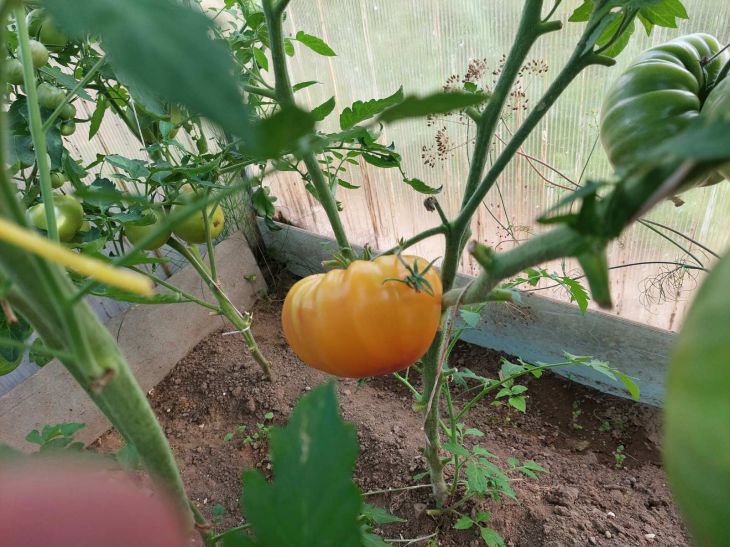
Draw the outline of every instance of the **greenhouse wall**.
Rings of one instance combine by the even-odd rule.
[[[294,83],[313,80],[320,82],[297,93],[302,105],[312,108],[335,96],[337,110],[325,121],[324,129],[338,130],[337,113],[355,101],[389,96],[402,85],[406,94],[424,94],[456,81],[459,86],[467,72],[489,86],[514,35],[522,3],[499,0],[315,0],[291,3],[287,23],[289,30],[298,29],[321,37],[336,51],[336,57],[321,57],[300,46],[290,63]],[[593,67],[583,72],[522,149],[520,155],[506,171],[472,223],[473,237],[504,250],[544,229],[534,221],[576,185],[590,178],[608,178],[611,170],[598,139],[601,97],[627,64],[643,49],[681,34],[702,31],[714,34],[725,43],[730,39],[730,5],[724,0],[687,0],[690,19],[680,30],[657,28],[650,39],[638,25],[629,46],[613,68]],[[656,327],[677,331],[703,271],[678,266],[673,263],[710,267],[713,256],[690,241],[654,225],[635,225],[610,247],[611,282],[615,305],[611,313]],[[353,243],[386,249],[406,237],[438,223],[437,215],[424,210],[423,198],[403,182],[399,170],[375,168],[360,159],[358,165],[349,165],[345,177],[357,190],[338,189],[338,199],[343,203],[345,223]],[[453,115],[426,121],[409,121],[385,128],[385,140],[394,142],[407,177],[420,179],[433,187],[444,187],[438,198],[448,215],[458,210],[469,163],[467,143],[474,137],[473,126],[463,117]],[[729,236],[722,218],[730,208],[730,185],[722,184],[684,194],[681,208],[669,201],[653,210],[646,218],[666,226],[719,253],[728,248]],[[547,85],[568,57],[583,27],[568,22],[566,31],[543,36],[534,49],[511,99],[513,107],[498,130],[493,156],[530,109],[536,105]],[[305,189],[298,173],[278,173],[270,178],[282,220],[322,235],[332,235],[324,210]],[[442,240],[433,238],[414,247],[418,254],[432,258],[443,256]],[[548,264],[550,270],[577,276],[581,273],[576,264],[569,262]],[[567,300],[564,290],[544,285],[538,291],[545,296]],[[478,265],[465,255],[460,267],[463,273],[477,274]],[[656,229],[674,238],[684,249],[657,234]],[[570,1],[561,14],[564,21],[575,3]]]

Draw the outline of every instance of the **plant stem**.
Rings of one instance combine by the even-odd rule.
[[[418,243],[435,235],[445,234],[447,228],[442,224],[428,229],[404,241],[400,244],[385,251],[378,256],[394,254],[402,250],[404,250]]]
[[[275,77],[275,84],[276,98],[282,107],[295,107],[294,95],[290,82],[283,43],[282,14],[288,4],[288,0],[280,0],[274,4],[273,0],[263,0],[263,7],[269,32],[273,70]],[[343,256],[348,259],[355,259],[355,254],[349,243],[344,226],[340,217],[337,202],[325,179],[324,175],[314,153],[306,151],[302,158],[304,162],[320,203],[324,209],[334,233],[335,238]]]
[[[65,96],[62,102],[52,113],[42,126],[45,133],[53,124],[65,106],[76,96],[78,92],[88,84],[107,59],[102,55],[93,66],[89,70],[82,80],[79,81]]]
[[[30,39],[25,18],[25,9],[22,5],[15,9],[15,15],[19,47],[23,69],[24,82],[27,99],[31,136],[35,152],[38,168],[41,193],[43,201],[47,226],[48,238],[53,241],[59,241],[53,197],[53,190],[50,175],[50,166],[37,92],[36,82],[30,47]]]
[[[262,354],[250,329],[251,325],[251,317],[248,313],[244,315],[235,307],[216,281],[214,281],[207,269],[194,255],[189,249],[174,238],[169,238],[168,245],[182,255],[196,270],[218,302],[221,314],[227,318],[241,334],[251,355],[261,368],[266,379],[270,381],[273,379],[270,365],[266,357]]]

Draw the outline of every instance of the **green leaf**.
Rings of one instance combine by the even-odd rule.
[[[336,103],[334,96],[329,99],[312,110],[311,114],[316,121],[322,121],[334,110]]]
[[[106,156],[106,162],[127,172],[132,178],[137,179],[148,177],[150,172],[143,160],[127,158],[116,154],[111,154]]]
[[[411,96],[406,98],[399,104],[388,109],[380,115],[379,120],[385,123],[391,123],[397,120],[419,117],[424,117],[431,114],[444,114],[482,103],[486,100],[487,96],[483,94],[459,92],[438,92],[431,95],[420,97]]]
[[[447,442],[443,444],[443,448],[449,452],[457,456],[465,457],[469,457],[470,455],[469,451],[463,446],[459,444],[452,442]]]
[[[481,319],[481,315],[480,313],[463,309],[460,309],[460,317],[468,327],[473,329],[477,327]]]
[[[306,81],[295,84],[292,88],[294,92],[296,92],[302,89],[304,89],[313,85],[320,83],[321,82],[315,81]]]
[[[635,23],[633,19],[616,39],[614,43],[601,52],[604,55],[613,58],[617,57],[627,46],[631,38],[635,31]],[[619,14],[614,14],[613,20],[606,28],[596,44],[599,46],[605,46],[614,36],[618,32],[623,21],[623,16]]]
[[[524,413],[526,410],[526,397],[522,396],[516,397],[508,397],[508,404],[519,411]]]
[[[366,503],[362,506],[362,515],[369,521],[377,525],[381,525],[393,523],[406,522],[406,520],[391,514],[383,508]]]
[[[274,202],[278,199],[274,196],[270,196],[270,187],[259,186],[252,194],[252,204],[257,214],[260,216],[268,218],[273,218],[275,211]]]
[[[589,298],[585,288],[577,281],[569,277],[565,276],[560,278],[559,280],[568,290],[572,300],[575,301],[579,308],[581,313],[585,314],[588,304]]]
[[[337,181],[338,185],[346,189],[354,190],[360,188],[360,186],[357,186],[350,183],[338,177]]]
[[[314,131],[315,121],[311,114],[294,107],[284,107],[272,116],[256,123],[252,129],[246,148],[259,158],[264,159],[281,157],[282,155],[296,147],[300,138]]]
[[[342,130],[350,129],[360,122],[367,120],[379,114],[389,108],[402,102],[404,98],[402,86],[394,94],[382,99],[374,99],[366,101],[357,101],[349,107],[345,108],[340,115],[340,126]]]
[[[386,542],[379,536],[364,529],[363,532],[362,543],[363,541],[363,547],[391,547],[391,544]]]
[[[41,338],[36,338],[32,343],[29,352],[29,360],[40,367],[42,367],[49,363],[54,358]]]
[[[459,530],[463,530],[471,528],[475,524],[473,520],[467,515],[462,515],[457,521],[454,525],[454,529]]]
[[[251,469],[244,473],[243,513],[253,529],[257,542],[262,545],[296,547],[360,547],[362,539],[358,519],[362,505],[361,496],[351,477],[358,451],[357,439],[354,426],[344,423],[339,414],[334,382],[328,382],[303,397],[292,412],[288,425],[284,428],[272,428],[270,435],[273,481],[269,484],[261,473]]]
[[[434,188],[427,185],[426,183],[419,179],[415,178],[407,179],[409,178],[404,178],[403,181],[410,186],[419,193],[430,195],[434,195],[440,193],[443,187],[444,186],[439,186],[438,188]]]
[[[315,52],[323,56],[336,56],[336,53],[320,38],[308,34],[300,31],[296,34],[295,39]]]
[[[257,63],[262,70],[268,71],[269,67],[269,62],[267,57],[263,50],[259,48],[253,48],[253,55]]]
[[[614,369],[615,375],[620,379],[631,396],[635,401],[639,401],[640,397],[640,390],[636,383],[628,376],[624,373],[618,370]]]
[[[88,136],[89,140],[93,138],[99,130],[109,104],[104,96],[100,95],[96,103],[96,107],[91,117]]]
[[[467,481],[467,488],[471,491],[478,494],[486,494],[489,489],[489,485],[483,470],[476,462],[470,461],[467,465],[465,472]]]
[[[472,436],[483,437],[484,433],[481,431],[477,429],[473,428],[469,428],[464,431],[464,435],[468,435]]]
[[[480,527],[480,534],[482,538],[485,542],[488,547],[505,547],[505,543],[503,537],[494,530],[490,528],[484,527]]]
[[[206,116],[234,135],[245,136],[250,128],[250,113],[244,105],[234,75],[234,62],[224,41],[212,39],[213,22],[200,11],[185,7],[174,0],[124,0],[46,0],[45,5],[57,24],[72,37],[81,38],[89,34],[101,37],[101,44],[117,74],[124,81],[133,83],[174,102],[181,103]]]
[[[730,372],[730,338],[727,333],[730,322],[730,253],[720,260],[698,291],[676,341],[670,365],[665,404],[665,438],[663,454],[673,493],[685,517],[690,531],[697,545],[730,545],[730,464]]]
[[[58,67],[47,65],[40,68],[39,71],[52,78],[59,85],[69,90],[74,89],[79,82],[72,76],[62,72]],[[87,91],[82,88],[78,90],[78,96],[85,100],[89,101],[93,100]]]
[[[571,15],[569,19],[570,22],[584,22],[588,21],[593,10],[594,5],[593,0],[584,0],[582,5],[575,9]]]

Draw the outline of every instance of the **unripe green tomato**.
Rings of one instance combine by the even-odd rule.
[[[83,224],[83,209],[81,204],[75,197],[64,195],[54,195],[53,200],[57,227],[60,240],[65,242],[72,240]],[[39,203],[29,208],[28,213],[30,222],[38,229],[48,231],[48,226],[45,214],[45,208],[43,203]]]
[[[173,227],[173,231],[176,236],[188,243],[200,244],[206,242],[205,231],[205,219],[201,210],[186,219]],[[225,217],[222,208],[217,204],[210,204],[206,209],[209,224],[210,236],[213,240],[220,234],[223,229],[225,221]],[[172,213],[186,206],[186,203],[195,199],[196,194],[192,192],[187,192],[180,195],[182,203],[173,205]]]
[[[604,147],[611,162],[619,172],[631,169],[656,147],[685,130],[704,110],[702,100],[726,63],[730,60],[730,52],[724,51],[716,38],[707,34],[698,33],[677,38],[644,51],[615,82],[606,95],[602,111],[600,133]],[[711,184],[722,180],[715,173],[688,184],[682,191],[694,186]],[[704,59],[714,59],[707,64]]]
[[[150,233],[159,230],[160,224],[165,221],[165,216],[163,212],[156,210],[151,212],[155,216],[155,220],[152,224],[144,225],[137,225],[127,224],[124,228],[125,233],[130,242],[135,245]],[[148,250],[153,250],[163,246],[172,235],[172,230],[169,228],[163,231],[151,241],[142,248]]]
[[[69,136],[76,132],[76,123],[72,120],[63,121],[60,125],[60,132],[62,136]]]
[[[26,20],[30,35],[37,38],[45,45],[56,48],[62,48],[67,44],[68,40],[67,36],[56,27],[50,17],[46,15],[42,9],[34,9],[27,15]]]
[[[38,97],[38,101],[41,107],[53,110],[59,106],[63,102],[65,95],[61,89],[44,82],[39,85],[37,89]]]
[[[58,171],[52,171],[50,175],[52,187],[55,189],[62,187],[66,180],[65,173]]]
[[[65,120],[70,120],[75,118],[77,111],[75,106],[69,103],[64,106],[60,112],[60,117]]]
[[[725,79],[718,83],[708,96],[702,108],[701,115],[711,120],[719,120],[730,121],[730,76],[726,76]],[[730,182],[730,163],[718,168],[718,173]]]
[[[30,49],[33,66],[36,68],[39,68],[47,64],[49,59],[49,54],[48,50],[41,42],[34,40],[30,40]]]
[[[15,85],[20,85],[24,83],[23,66],[20,60],[14,58],[7,60],[6,65],[6,75],[8,83]]]

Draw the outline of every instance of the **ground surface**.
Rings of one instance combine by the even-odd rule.
[[[499,456],[534,460],[549,472],[536,479],[520,479],[512,484],[520,501],[488,502],[465,511],[487,510],[493,514],[491,525],[514,547],[593,545],[610,546],[656,545],[689,546],[660,465],[658,411],[588,389],[549,374],[529,381],[528,413],[524,414],[494,407],[487,400],[467,417],[467,426],[480,428],[486,436],[472,439]],[[241,471],[250,466],[269,469],[266,441],[241,442],[245,434],[225,442],[224,436],[244,424],[249,435],[270,411],[275,423],[283,423],[300,395],[328,377],[301,364],[285,343],[279,324],[281,300],[286,285],[283,281],[270,299],[261,301],[254,312],[254,334],[278,375],[276,383],[266,383],[238,337],[215,334],[200,343],[150,395],[174,450],[190,494],[209,518],[218,503],[226,510],[218,524],[228,526],[239,524],[238,505]],[[423,441],[420,417],[411,410],[412,400],[407,390],[391,377],[382,377],[358,386],[354,380],[339,380],[338,387],[343,416],[357,426],[361,452],[355,475],[364,492],[415,485],[412,477],[426,468],[419,451]],[[409,522],[389,525],[378,531],[386,538],[418,538],[438,532],[438,546],[482,545],[475,530],[454,531],[452,515],[433,518],[426,513],[430,501],[427,488],[368,496],[368,502],[384,507]],[[455,350],[450,365],[469,368],[480,375],[495,375],[501,354],[460,343]],[[113,450],[120,442],[113,432],[96,443],[99,450]],[[623,465],[617,470],[616,449],[625,446]]]

